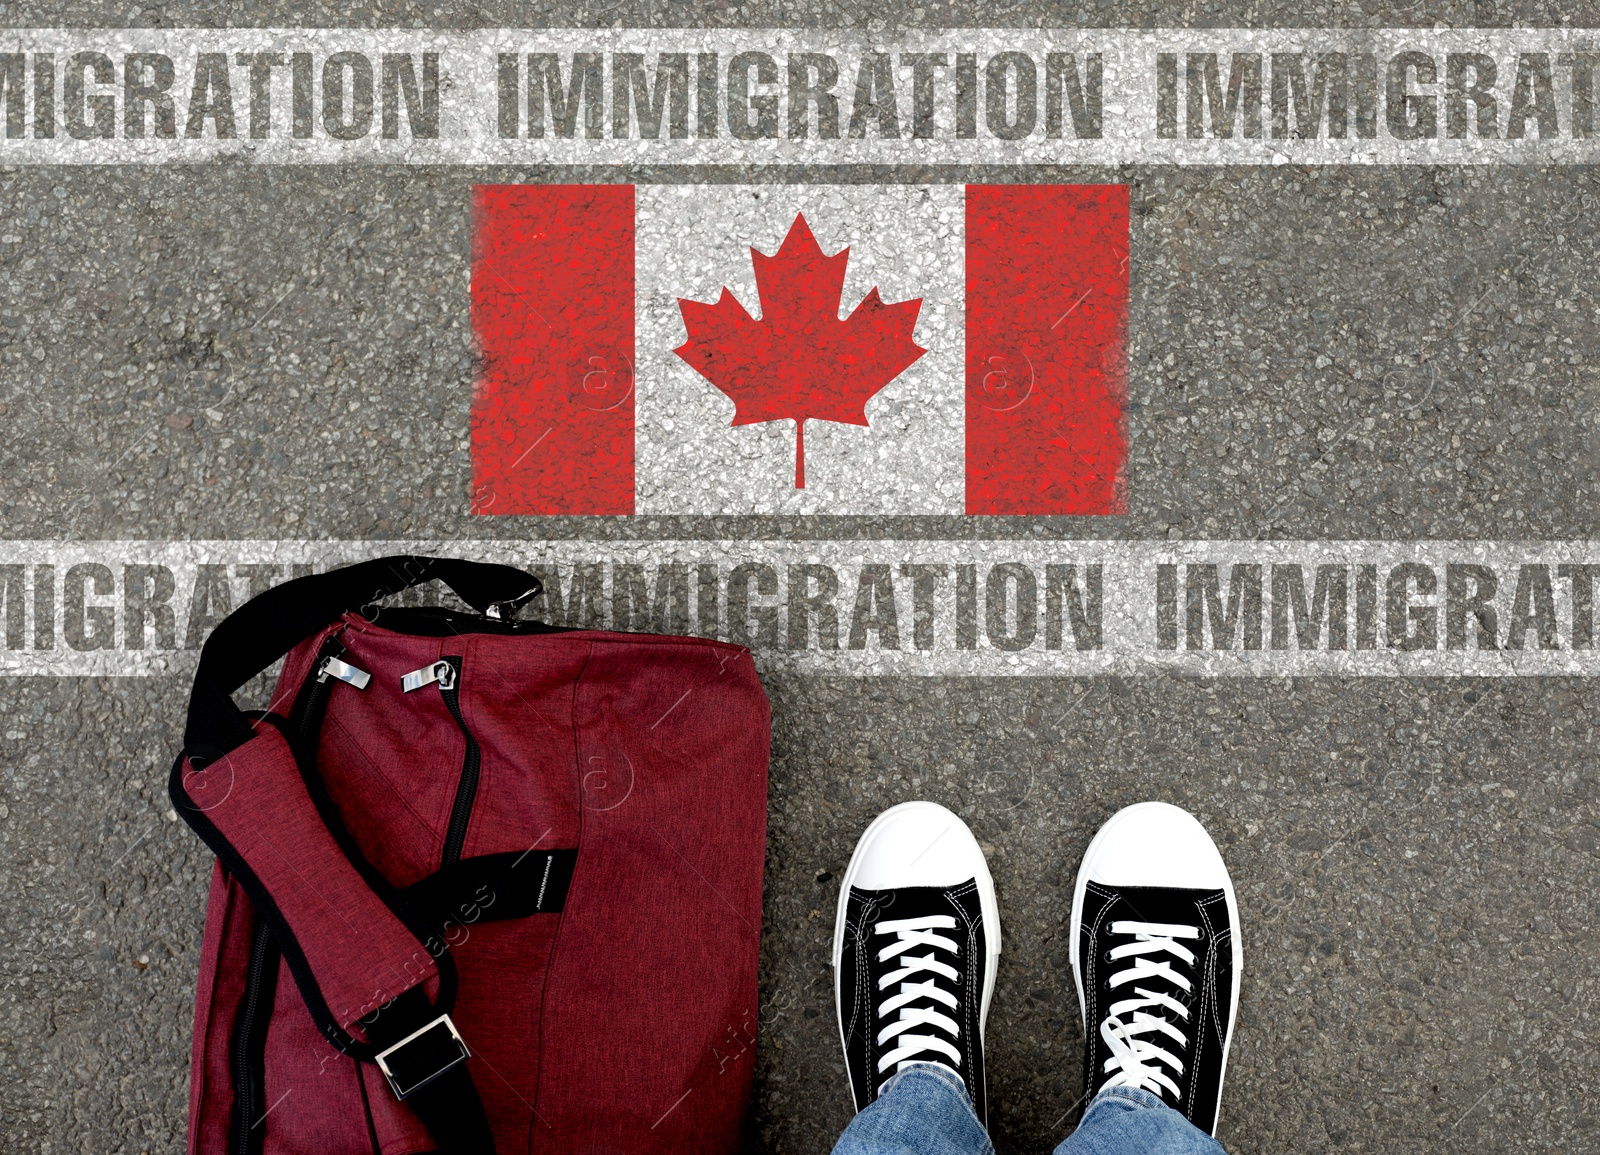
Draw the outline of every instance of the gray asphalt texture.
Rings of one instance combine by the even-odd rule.
[[[217,165],[182,169],[0,169],[0,220],[23,240],[0,251],[0,526],[13,538],[972,536],[1590,538],[1597,534],[1597,175],[1589,169],[869,170],[668,169],[264,170]],[[1098,824],[1122,804],[1155,797],[1190,807],[1223,846],[1243,907],[1246,976],[1220,1135],[1232,1151],[1571,1150],[1595,1133],[1600,787],[1594,749],[1600,687],[1570,680],[860,680],[772,678],[775,718],[757,1094],[751,1135],[761,1151],[825,1153],[849,1116],[827,969],[838,880],[858,834],[879,809],[914,796],[945,802],[971,822],[994,867],[1007,939],[988,1034],[992,1131],[1002,1151],[1044,1152],[1070,1129],[1084,1077],[1065,929],[1076,862]],[[473,365],[467,322],[469,186],[476,181],[555,180],[1120,180],[1133,185],[1130,514],[1116,519],[472,519],[466,435]],[[182,1146],[195,969],[210,856],[169,810],[164,782],[188,690],[178,679],[0,679],[0,1151],[166,1153]],[[1600,10],[1562,4],[926,6],[922,23],[1166,25],[1600,23]],[[654,9],[252,4],[257,24],[854,23],[866,6],[723,4]],[[235,6],[4,5],[1,24],[226,23]]]

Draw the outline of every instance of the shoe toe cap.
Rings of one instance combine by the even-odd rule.
[[[851,866],[849,882],[853,887],[872,891],[914,887],[949,887],[978,877],[985,869],[982,852],[967,826],[958,816],[934,802],[904,802],[881,815],[862,837]]]
[[[1082,869],[1088,879],[1113,887],[1154,887],[1214,890],[1228,887],[1228,873],[1218,848],[1198,820],[1181,808],[1162,802],[1147,802],[1124,808],[1107,821],[1091,844]]]

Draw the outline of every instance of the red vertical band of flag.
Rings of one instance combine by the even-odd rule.
[[[966,506],[967,514],[1110,514],[1124,512],[1126,343],[1127,339],[1129,224],[1127,187],[1117,185],[968,185],[966,197]]]
[[[473,512],[480,514],[632,514],[634,510],[634,193],[631,185],[567,186],[477,186],[473,192],[472,324],[482,364],[472,411]]]

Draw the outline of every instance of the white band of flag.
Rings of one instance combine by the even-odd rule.
[[[436,554],[510,563],[540,574],[547,588],[525,614],[569,627],[710,635],[750,646],[768,673],[861,675],[1028,676],[1183,673],[1204,676],[1593,676],[1600,673],[1595,615],[1600,542],[1450,542],[1046,541],[1017,539],[957,541],[379,541],[7,542],[0,545],[0,674],[88,676],[188,675],[209,629],[246,599],[283,580],[360,560],[395,554]]]
[[[879,35],[855,30],[691,29],[491,29],[469,32],[338,29],[25,29],[0,31],[0,163],[67,164],[199,162],[225,156],[258,163],[557,164],[1369,164],[1592,163],[1600,158],[1600,39],[1591,29],[1018,29],[918,29]]]

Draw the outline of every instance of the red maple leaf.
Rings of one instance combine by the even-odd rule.
[[[725,286],[715,304],[679,299],[688,340],[674,352],[736,403],[733,426],[785,419],[796,421],[796,488],[805,488],[803,423],[813,419],[867,426],[864,404],[927,351],[912,340],[922,299],[885,304],[875,286],[844,321],[838,316],[849,253],[848,247],[831,257],[823,254],[802,213],[798,215],[776,255],[750,250],[761,303],[761,319],[753,319]]]

